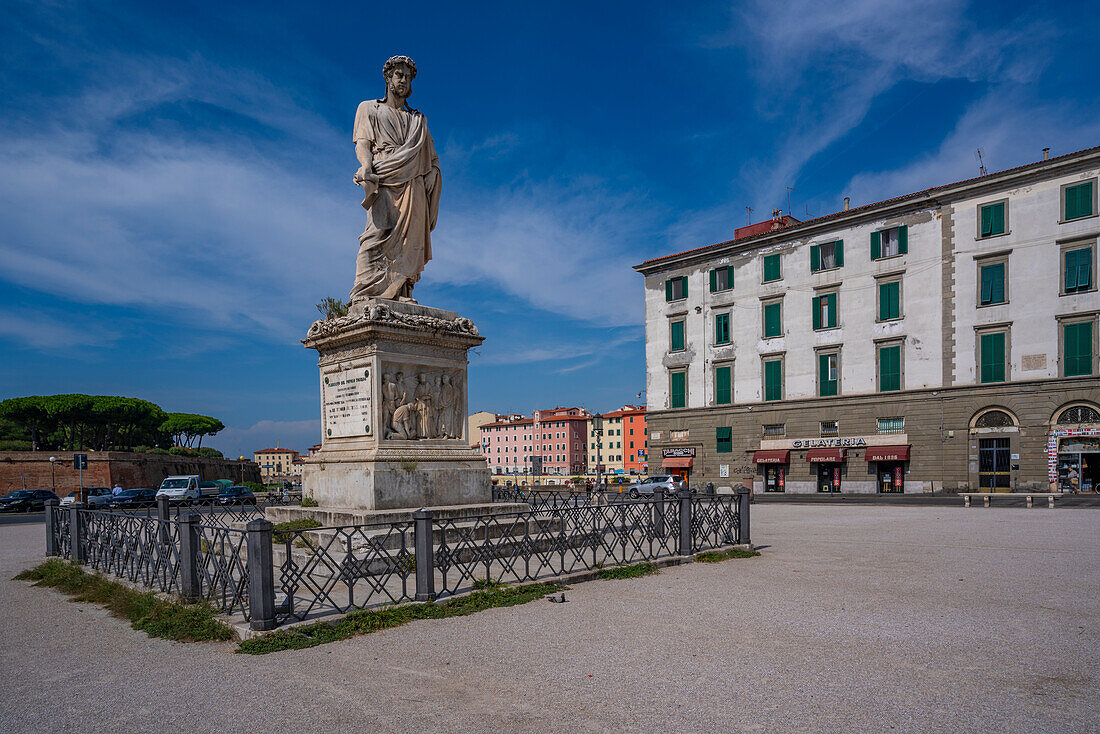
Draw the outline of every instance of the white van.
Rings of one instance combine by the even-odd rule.
[[[205,496],[216,497],[218,493],[218,487],[202,487],[199,475],[166,476],[157,492],[157,497],[165,496],[172,502],[194,502]]]

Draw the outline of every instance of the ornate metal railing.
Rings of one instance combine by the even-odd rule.
[[[248,619],[248,590],[249,576],[246,545],[247,533],[241,530],[209,525],[196,525],[198,537],[196,560],[198,583],[198,596],[229,613],[242,611]]]
[[[79,510],[80,558],[84,563],[101,572],[123,578],[138,585],[162,592],[178,591],[179,585],[178,523],[133,515],[92,510]]]
[[[691,525],[692,553],[739,543],[739,512],[737,495],[721,495],[704,497],[694,496],[691,500]]]

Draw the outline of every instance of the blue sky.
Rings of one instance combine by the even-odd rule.
[[[642,280],[630,267],[647,258],[731,238],[751,205],[756,220],[785,205],[788,185],[795,217],[835,212],[847,194],[854,206],[977,174],[976,147],[993,171],[1037,160],[1048,145],[1055,155],[1100,144],[1100,91],[1095,4],[857,0],[834,8],[812,0],[736,3],[416,3],[78,3],[8,1],[0,21],[0,397],[58,392],[121,394],[154,400],[168,410],[212,414],[230,426],[211,443],[233,456],[275,443],[303,449],[320,436],[315,354],[299,345],[322,297],[348,294],[362,220],[350,134],[357,103],[384,94],[380,68],[390,54],[410,54],[420,66],[410,103],[426,113],[440,153],[445,185],[431,262],[415,292],[419,301],[473,317],[487,340],[470,362],[470,409],[517,413],[567,403],[604,411],[634,400],[644,385]]]

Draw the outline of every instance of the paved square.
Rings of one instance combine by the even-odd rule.
[[[1100,729],[1100,510],[1080,510],[754,505],[753,540],[764,548],[762,558],[668,568],[657,577],[581,584],[568,594],[569,604],[538,603],[453,619],[424,622],[317,648],[258,657],[230,655],[223,644],[186,645],[148,638],[95,608],[8,579],[37,560],[45,534],[41,525],[0,525],[0,720],[5,731],[167,730],[179,727],[194,731],[298,730],[449,731],[1086,732]]]

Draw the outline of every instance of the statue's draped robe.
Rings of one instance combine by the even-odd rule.
[[[430,234],[436,224],[441,188],[439,162],[425,118],[419,111],[408,109],[396,110],[376,100],[367,100],[358,105],[352,137],[356,143],[364,142],[369,145],[373,159],[371,171],[379,177],[378,195],[368,209],[366,228],[361,235],[355,283],[350,295],[352,302],[371,297],[393,299],[404,294],[405,286],[415,284],[431,254]]]

